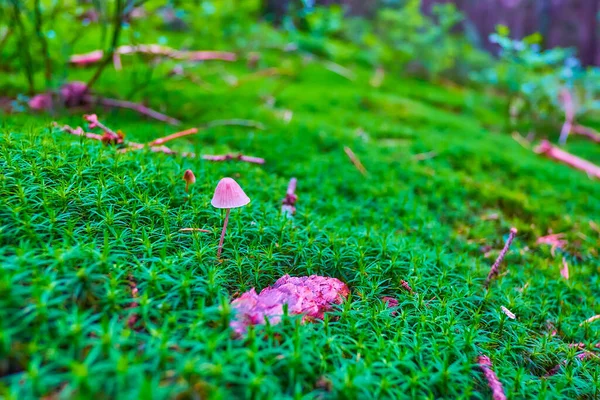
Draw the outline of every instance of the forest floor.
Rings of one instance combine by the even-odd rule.
[[[119,152],[117,147],[63,133],[50,122],[86,127],[81,112],[52,115],[29,112],[3,116],[0,128],[0,350],[0,395],[9,398],[36,398],[43,395],[119,398],[230,398],[241,397],[268,398],[489,398],[490,392],[476,357],[487,354],[500,381],[511,398],[598,398],[600,394],[600,321],[583,323],[600,312],[600,182],[533,152],[534,145],[505,130],[505,101],[489,91],[387,74],[379,86],[370,84],[375,71],[357,64],[340,68],[321,59],[265,46],[256,67],[247,65],[246,56],[234,62],[209,61],[184,68],[202,82],[169,75],[174,60],[153,66],[138,57],[124,57],[121,72],[109,66],[94,89],[110,97],[148,101],[148,105],[182,121],[178,128],[144,118],[134,112],[94,109],[101,122],[142,144],[174,132],[220,120],[247,120],[244,126],[213,126],[168,144],[174,151],[202,154],[240,153],[266,159],[263,165],[238,161],[216,162],[140,150]],[[338,278],[347,284],[352,294],[322,320],[303,324],[298,316],[273,326],[257,326],[241,339],[230,331],[230,299],[251,288],[264,289],[283,275],[302,276],[314,274]],[[235,178],[252,201],[247,207],[233,210],[221,260],[215,256],[224,213],[209,204],[218,180],[227,176]],[[483,288],[490,267],[504,245],[512,226],[519,231],[496,279]],[[574,136],[565,149],[600,165],[600,148]],[[291,177],[297,178],[297,213],[290,219],[281,214],[281,203]],[[190,168],[198,179],[186,194],[182,175]],[[540,237],[561,233],[558,248],[537,242]],[[22,77],[4,76],[2,85],[23,88]],[[72,80],[89,78],[91,70],[77,69],[69,73]],[[386,295],[399,301],[398,307],[389,309],[381,299]],[[350,161],[346,147],[363,163],[363,172]],[[211,232],[179,232],[188,227],[203,228]],[[558,132],[537,133],[555,140]],[[511,320],[501,307],[517,316]],[[95,49],[88,42],[81,51]],[[403,289],[405,280],[414,292]]]

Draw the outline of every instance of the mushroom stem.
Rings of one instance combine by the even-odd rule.
[[[189,182],[186,181],[185,191],[187,194],[189,187]]]
[[[221,254],[225,235],[231,209],[227,208],[226,214],[220,238],[217,254],[217,258],[219,258]]]

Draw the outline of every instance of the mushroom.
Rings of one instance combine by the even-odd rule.
[[[217,255],[219,258],[221,253],[225,234],[231,209],[241,207],[247,205],[250,201],[250,199],[244,192],[237,182],[231,178],[227,177],[220,180],[215,190],[211,203],[213,207],[227,210],[220,238]]]
[[[183,178],[182,178],[186,183],[185,191],[188,192],[190,184],[194,184],[196,181],[196,179],[194,173],[189,169],[187,169],[184,173]]]

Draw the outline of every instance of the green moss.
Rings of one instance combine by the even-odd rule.
[[[600,376],[597,360],[578,361],[568,343],[599,343],[598,327],[578,324],[599,312],[599,235],[590,221],[600,222],[600,185],[580,172],[538,156],[502,132],[504,100],[478,90],[430,83],[390,74],[378,90],[368,85],[371,69],[350,65],[357,78],[355,82],[333,73],[318,58],[303,65],[303,55],[266,50],[260,68],[284,67],[289,74],[265,77],[248,70],[243,59],[235,63],[209,62],[188,68],[210,85],[208,89],[165,75],[174,64],[169,61],[153,70],[135,58],[124,60],[123,71],[106,70],[96,89],[100,93],[143,100],[194,127],[215,119],[245,118],[259,121],[267,128],[215,127],[172,143],[172,149],[207,154],[237,152],[266,158],[264,167],[240,162],[214,163],[141,151],[125,152],[51,129],[48,115],[16,115],[3,117],[0,140],[0,340],[0,394],[24,400],[58,392],[65,397],[163,398],[167,397],[352,398],[413,396],[419,398],[486,398],[489,394],[475,360],[480,351],[489,355],[506,390],[519,398],[593,398],[598,395]],[[350,299],[321,321],[303,325],[296,317],[275,326],[259,327],[242,340],[234,339],[229,328],[231,296],[253,287],[263,289],[285,273],[296,275],[320,274],[343,279],[353,292]],[[235,177],[253,201],[248,206],[232,213],[222,263],[214,258],[223,215],[209,204],[215,184],[224,176]],[[127,139],[142,142],[176,131],[172,127],[142,119],[135,113],[97,110],[103,122],[126,133]],[[482,288],[486,276],[512,225],[520,232],[499,276],[488,293]],[[280,215],[280,204],[290,177],[298,177],[298,213],[292,221]],[[536,245],[537,238],[550,232],[565,232],[569,245],[552,256],[548,246]],[[567,149],[598,163],[599,149],[573,137]],[[352,148],[369,172],[364,178],[344,154],[344,145]],[[188,201],[181,176],[188,167],[197,175]],[[395,296],[401,304],[396,316],[381,302],[381,296]],[[555,376],[545,379],[541,376],[565,358],[571,360]],[[52,117],[62,123],[83,124],[77,114]],[[138,307],[132,310],[131,280],[139,288]],[[559,276],[564,256],[572,275],[567,282]],[[180,233],[183,227],[204,227],[212,233]],[[506,306],[518,316],[512,322],[499,309]],[[560,333],[551,337],[545,325],[551,320]],[[318,383],[324,376],[332,385],[328,393]],[[126,321],[135,313],[140,318],[132,330]],[[402,290],[401,279],[409,282],[416,294]],[[72,78],[86,78],[90,71],[73,71]],[[281,117],[286,109],[293,113],[289,124]],[[420,160],[415,155],[428,152],[433,157]],[[242,84],[228,85],[230,75]]]

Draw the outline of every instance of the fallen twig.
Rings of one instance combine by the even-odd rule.
[[[363,165],[355,154],[349,147],[345,146],[344,147],[344,151],[349,158],[353,164],[359,171],[359,172],[365,176],[367,176],[367,171]]]
[[[585,137],[591,140],[596,143],[600,143],[600,133],[593,129],[582,125],[576,124],[572,126],[571,132]]]
[[[325,68],[330,71],[343,77],[351,81],[355,81],[356,79],[356,75],[350,70],[336,63],[330,61],[326,61],[324,64]]]
[[[209,161],[224,161],[235,160],[242,161],[250,163],[259,164],[263,164],[266,162],[263,158],[241,155],[243,154],[234,154],[230,153],[223,155],[203,155],[202,158]]]
[[[167,47],[154,44],[148,45],[126,45],[120,46],[115,49],[114,54],[118,56],[122,55],[143,54],[147,54],[172,58],[180,60],[195,61],[221,60],[224,61],[235,61],[236,57],[235,53],[219,51],[182,51]],[[102,61],[104,54],[104,50],[96,50],[88,53],[72,55],[69,61],[72,64],[83,66],[94,64]]]
[[[508,251],[512,242],[516,236],[518,230],[514,227],[510,229],[510,233],[504,247],[500,253],[498,257],[492,266],[485,282],[485,287],[488,287],[491,280],[498,274],[500,265]]]
[[[504,306],[501,306],[501,309],[504,314],[509,318],[513,320],[517,319],[516,318],[515,314],[510,311],[509,309]]]
[[[492,392],[494,400],[506,400],[506,396],[503,389],[502,385],[492,367],[492,363],[488,356],[480,355],[477,360],[480,368],[481,368]]]
[[[130,109],[147,116],[160,121],[166,122],[172,125],[181,125],[180,121],[151,109],[141,104],[128,101],[107,98],[96,96],[85,95],[84,100],[89,103],[97,103],[105,106]]]
[[[210,233],[211,231],[206,229],[196,228],[183,228],[178,231],[183,232],[199,232]]]
[[[156,139],[148,143],[148,146],[155,146],[164,144],[164,143],[178,138],[195,134],[198,132],[198,128],[191,128],[186,130],[174,133],[162,138]]]
[[[296,210],[295,205],[298,198],[295,193],[297,184],[297,179],[292,177],[287,187],[286,195],[282,201],[282,205],[281,209],[283,214],[291,218],[295,213]]]
[[[600,143],[600,133],[591,128],[580,125],[575,123],[575,106],[571,92],[565,88],[560,93],[559,98],[564,105],[565,111],[565,121],[562,127],[560,135],[559,144],[564,145],[570,133],[578,134],[587,138],[596,143]]]
[[[574,168],[585,172],[590,176],[600,179],[600,167],[588,161],[573,155],[554,146],[544,139],[535,150],[536,153],[545,155],[550,158],[568,165]]]
[[[519,144],[523,147],[527,149],[530,149],[531,147],[531,143],[519,133],[515,131],[510,136]]]
[[[65,132],[76,136],[80,136],[85,137],[89,139],[95,140],[102,141],[103,136],[97,134],[86,132],[85,133],[81,127],[73,128],[71,126],[67,125],[60,125],[55,121],[51,123],[55,127]]]
[[[191,128],[187,130],[169,135],[168,136],[156,139],[148,144],[152,146],[159,145],[171,140],[179,138],[196,134],[201,130],[219,126],[240,126],[253,127],[259,129],[264,129],[264,125],[259,122],[254,121],[250,120],[236,119],[231,119],[229,120],[218,120],[212,121],[200,126],[199,128]]]
[[[589,324],[597,320],[600,320],[600,314],[593,316],[589,318],[583,322],[579,325],[580,327],[586,324]]]

